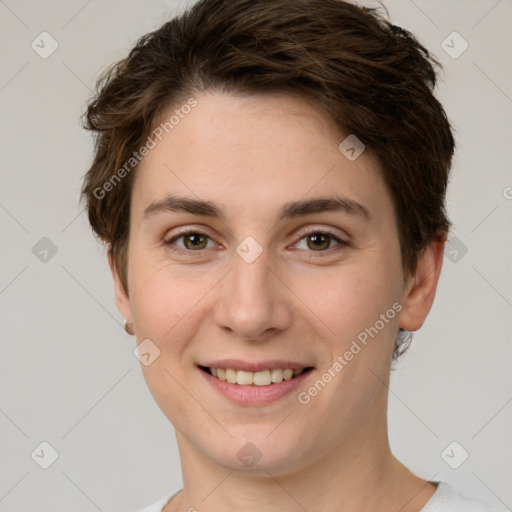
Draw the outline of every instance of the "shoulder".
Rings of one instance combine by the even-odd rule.
[[[174,492],[169,494],[161,498],[157,501],[153,503],[135,511],[136,512],[161,512],[164,507],[172,498],[178,494],[181,490]]]
[[[506,508],[498,509],[482,501],[459,494],[446,482],[439,482],[436,491],[425,505],[420,512],[504,512]]]

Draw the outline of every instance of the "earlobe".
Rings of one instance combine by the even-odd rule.
[[[129,334],[133,334],[133,323],[132,318],[129,298],[125,291],[115,262],[111,244],[107,243],[107,250],[108,260],[114,283],[115,299],[117,307],[119,311],[125,320],[125,331]]]
[[[126,333],[130,335],[134,335],[135,333],[133,329],[133,325],[125,320],[124,321],[124,329]]]
[[[440,274],[443,261],[443,252],[447,234],[443,234],[442,236],[430,243],[418,257],[418,262],[417,267],[412,276],[410,276],[406,285],[403,306],[399,319],[399,326],[403,329],[409,331],[416,331],[422,326],[432,306],[434,299]]]

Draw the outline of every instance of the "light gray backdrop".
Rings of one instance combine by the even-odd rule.
[[[180,467],[173,429],[148,393],[138,361],[134,356],[135,340],[124,333],[114,299],[105,253],[93,237],[78,203],[79,184],[92,156],[92,139],[79,125],[79,116],[101,69],[125,55],[137,38],[185,7],[186,2],[89,0],[57,1],[0,0],[0,160],[1,164],[0,217],[2,235],[0,276],[1,340],[0,373],[0,511],[133,510],[181,487]],[[454,225],[435,305],[423,329],[415,335],[412,349],[393,376],[390,391],[390,433],[393,452],[423,478],[448,481],[460,491],[509,509],[512,505],[511,429],[512,423],[511,349],[511,239],[512,179],[510,167],[512,93],[510,24],[512,8],[511,0],[452,1],[386,0],[393,22],[412,31],[443,63],[446,72],[437,92],[455,128],[458,147],[447,204]]]

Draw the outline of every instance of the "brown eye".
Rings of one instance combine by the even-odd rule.
[[[327,231],[317,231],[301,232],[302,238],[295,244],[298,248],[310,253],[315,253],[331,252],[330,249],[336,250],[344,247],[347,243],[334,234]],[[331,242],[336,242],[332,248],[331,246]]]
[[[208,249],[214,247],[215,245],[208,235],[199,231],[190,230],[177,234],[167,241],[164,244],[174,251],[184,253],[199,252],[203,249]]]
[[[330,235],[323,233],[317,233],[311,234],[306,236],[308,248],[315,250],[323,250],[329,248],[330,242],[332,237]]]
[[[201,234],[197,233],[189,234],[183,236],[184,244],[185,247],[192,250],[197,249],[202,249],[206,247],[206,239],[207,237]]]

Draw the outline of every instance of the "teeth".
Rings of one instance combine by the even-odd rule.
[[[209,373],[220,380],[224,380],[232,384],[246,385],[267,386],[273,383],[279,383],[285,380],[289,380],[303,373],[304,369],[271,369],[255,372],[237,370],[230,368],[213,368],[208,368]]]
[[[283,372],[283,376],[284,380],[289,380],[292,378],[293,374],[293,370],[291,369],[285,369]]]
[[[263,370],[265,371],[254,372],[252,376],[253,384],[259,386],[266,386],[271,384],[271,374],[270,370]],[[252,372],[248,372],[246,373],[250,373]]]
[[[283,379],[283,370],[279,369],[273,369],[271,372],[271,381],[274,383],[278,383],[282,381]]]
[[[251,372],[245,371],[237,371],[236,374],[236,383],[242,385],[249,385],[253,384],[253,375],[255,375]]]
[[[236,377],[237,373],[234,369],[228,368],[230,369],[226,369],[225,375],[226,377],[226,381],[233,384],[236,383]]]

